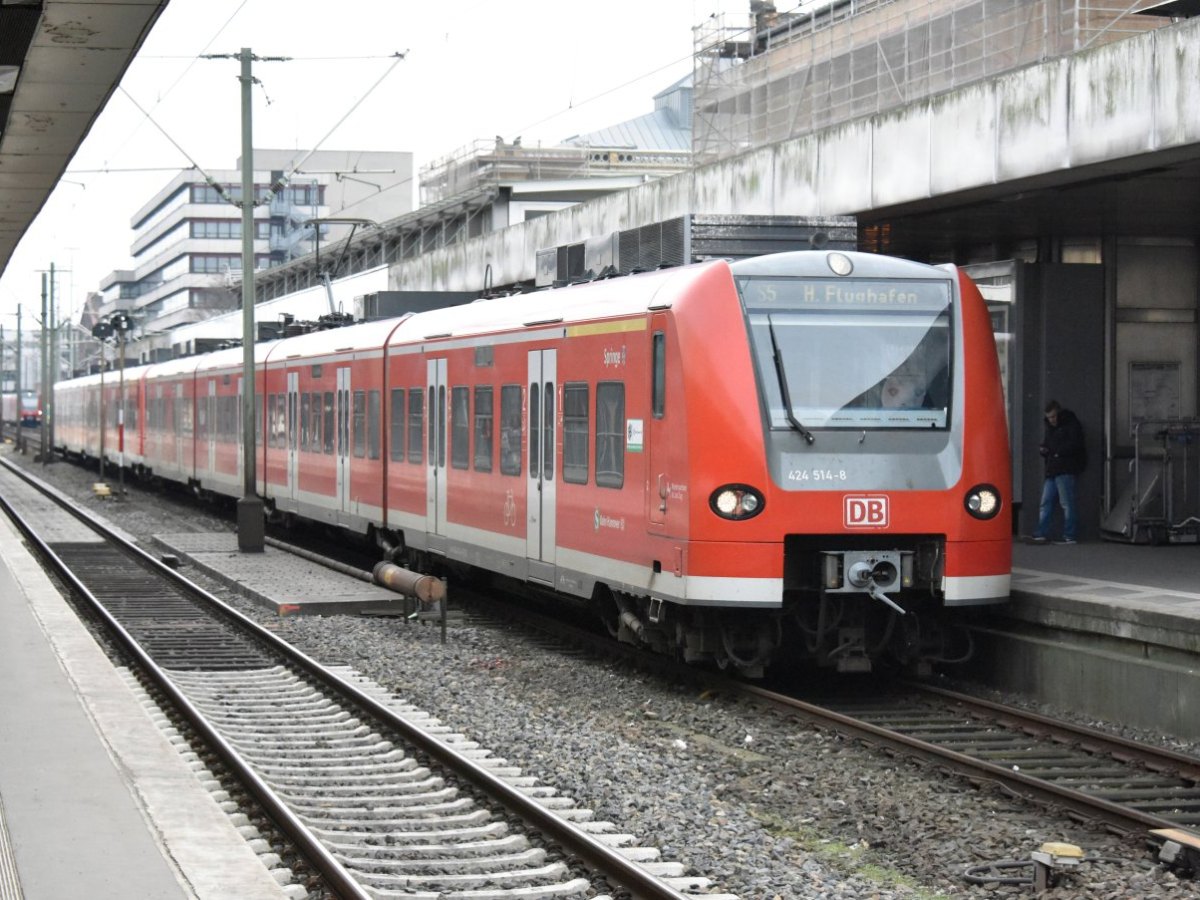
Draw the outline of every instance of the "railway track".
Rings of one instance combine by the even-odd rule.
[[[688,876],[679,864],[661,860],[655,848],[634,846],[633,839],[549,787],[347,669],[323,668],[85,514],[64,508],[56,492],[46,491],[6,462],[0,470],[0,505],[75,596],[88,605],[157,690],[168,698],[303,855],[331,892],[342,897],[494,898],[517,897],[587,897],[615,889],[646,900],[680,900],[701,893],[709,900],[737,900],[716,892],[708,879]]]
[[[1200,845],[1200,758],[959,693],[919,683],[873,688],[865,701],[861,693],[813,702],[804,698],[804,688],[778,687],[774,689],[698,670],[622,645],[614,645],[604,636],[538,614],[505,606],[502,618],[509,623],[518,618],[547,635],[555,635],[575,647],[586,646],[598,654],[617,652],[641,666],[669,672],[670,678],[697,679],[710,688],[752,699],[816,726],[834,730],[891,752],[903,753],[956,772],[976,783],[995,784],[1009,794],[1065,810],[1072,818],[1101,823],[1118,834],[1175,830]]]

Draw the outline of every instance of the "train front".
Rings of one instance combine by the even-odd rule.
[[[740,516],[743,503],[783,532],[783,591],[788,654],[847,671],[864,671],[886,658],[912,670],[969,654],[969,642],[955,623],[961,608],[1007,601],[1011,567],[1011,468],[1004,401],[995,343],[986,307],[975,286],[956,270],[868,254],[811,252],[778,255],[732,263],[731,268],[745,314],[761,401],[769,485],[760,498],[718,497]],[[751,646],[763,647],[762,636],[746,635]]]

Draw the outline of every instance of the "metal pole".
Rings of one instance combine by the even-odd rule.
[[[7,371],[4,367],[5,350],[3,325],[0,323],[0,396],[3,392],[3,382],[4,375]],[[0,413],[0,444],[4,443],[4,422],[2,413]],[[18,419],[20,414],[20,400],[19,395],[16,395],[14,404],[15,414]]]
[[[48,296],[47,291],[47,274],[42,272],[41,283],[42,314],[40,335],[42,370],[39,390],[42,413],[40,424],[41,443],[40,460],[45,466],[47,459],[47,407],[45,401],[46,386],[48,382],[49,356],[48,342],[49,338],[47,329],[49,320],[47,313]]]
[[[254,183],[251,96],[252,83],[251,64],[253,58],[251,48],[242,48],[239,55],[241,67],[242,159],[242,296],[243,318],[243,454],[244,474],[243,495],[237,505],[238,547],[241,552],[263,552],[265,534],[263,502],[256,492],[255,447],[255,358],[254,310],[255,300],[254,275]]]
[[[17,361],[16,388],[18,409],[16,442],[18,451],[24,454],[25,450],[25,442],[23,432],[24,425],[23,416],[20,410],[23,375],[23,358],[22,307],[19,303],[17,309]]]
[[[118,343],[120,358],[119,396],[118,419],[118,457],[119,487],[118,500],[125,500],[124,480],[125,410],[124,376],[125,360],[125,330],[123,327],[118,333],[119,338]]]
[[[55,416],[54,389],[59,373],[59,359],[57,313],[55,291],[55,264],[51,261],[49,280],[49,300],[50,354],[48,391],[44,409],[47,420],[47,433],[49,441],[43,448],[43,452],[48,458],[52,455],[55,439]]]
[[[104,384],[105,361],[104,356],[104,342],[100,340],[100,399],[99,448],[99,480],[103,483],[105,476],[105,440],[107,423],[106,412],[106,398]]]

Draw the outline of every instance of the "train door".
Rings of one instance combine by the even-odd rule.
[[[287,377],[286,436],[287,446],[287,477],[289,497],[294,501],[298,499],[299,490],[298,485],[298,437],[299,433],[298,404],[298,372],[288,372]]]
[[[667,520],[670,489],[669,476],[666,461],[669,439],[665,391],[666,373],[666,332],[667,316],[663,313],[655,313],[651,319],[651,413],[646,436],[648,444],[647,455],[648,472],[650,489],[647,493],[647,513],[651,531],[662,532]]]
[[[429,549],[442,553],[446,552],[447,516],[447,462],[446,457],[447,431],[447,384],[448,378],[447,359],[441,358],[427,360],[428,410],[427,497],[426,528],[428,533]]]
[[[339,367],[336,371],[336,464],[336,478],[338,502],[338,509],[343,513],[350,513],[351,484],[350,471],[352,455],[350,446],[351,428],[351,369],[347,367]]]
[[[529,351],[528,364],[529,479],[527,485],[527,554],[530,577],[550,583],[554,581],[556,531],[555,444],[556,350]]]

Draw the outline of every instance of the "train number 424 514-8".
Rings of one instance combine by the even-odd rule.
[[[792,469],[788,471],[787,478],[789,482],[824,482],[845,481],[848,477],[845,469],[834,470],[813,468],[814,469]]]

